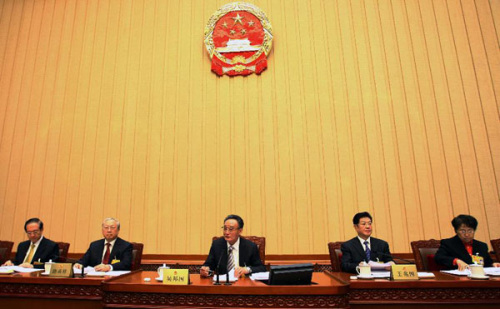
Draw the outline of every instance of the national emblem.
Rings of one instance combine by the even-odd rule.
[[[223,6],[213,14],[205,28],[204,42],[208,52],[212,60],[211,70],[220,76],[226,74],[231,76],[240,75],[248,75],[254,73],[259,74],[267,68],[267,56],[271,50],[273,37],[271,24],[264,13],[259,8],[252,4],[241,2],[233,2]]]

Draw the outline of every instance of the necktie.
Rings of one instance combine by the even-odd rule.
[[[31,263],[31,261],[32,261],[35,249],[35,244],[32,243],[30,247],[30,250],[28,255],[25,259],[24,262],[27,263]]]
[[[106,251],[102,261],[103,264],[109,264],[110,252],[110,248],[111,244],[109,242],[107,243],[106,244]]]
[[[369,244],[368,241],[364,241],[365,249],[366,257],[366,261],[369,262],[371,257],[371,251],[368,245]]]
[[[228,257],[227,270],[228,272],[233,269],[235,265],[234,261],[233,252],[233,248],[231,245],[228,249]]]

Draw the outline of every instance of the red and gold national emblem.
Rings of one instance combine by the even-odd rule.
[[[267,56],[271,50],[273,37],[271,24],[264,13],[259,8],[252,4],[240,2],[236,2],[226,4],[213,14],[208,23],[205,29],[205,38],[204,42],[212,60],[211,70],[220,75],[226,74],[231,76],[240,75],[248,75],[254,73],[259,74],[267,68]]]

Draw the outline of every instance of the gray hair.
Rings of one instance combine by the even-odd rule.
[[[107,217],[109,218],[105,218],[102,223],[102,227],[106,221],[114,221],[117,225],[117,229],[120,230],[120,223],[118,219],[111,217]]]

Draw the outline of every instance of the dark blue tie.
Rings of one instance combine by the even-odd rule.
[[[366,257],[366,261],[369,262],[371,257],[371,251],[368,245],[369,243],[369,242],[365,240],[364,242],[365,248]]]

